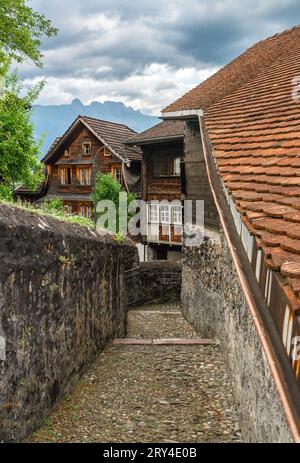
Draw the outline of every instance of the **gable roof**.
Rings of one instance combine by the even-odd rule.
[[[289,30],[275,35],[267,39],[257,43],[206,80],[194,88],[162,111],[162,115],[167,115],[168,112],[172,112],[193,109],[207,109],[222,98],[238,89],[244,84],[248,82],[264,70],[269,68],[272,64],[291,50],[296,43],[300,41],[300,25]]]
[[[213,148],[217,166],[225,185],[242,217],[244,223],[252,235],[256,236],[258,245],[263,250],[265,261],[268,267],[281,273],[285,283],[282,289],[287,293],[295,311],[300,310],[300,100],[293,99],[294,78],[300,75],[300,45],[299,28],[278,35],[276,40],[278,47],[281,39],[285,42],[289,36],[289,48],[274,61],[272,65],[262,71],[235,91],[208,108],[205,114],[206,125]]]
[[[110,149],[113,154],[123,162],[132,161],[141,161],[141,150],[137,147],[129,147],[125,146],[124,142],[136,133],[135,131],[123,124],[100,120],[93,118],[79,115],[67,130],[63,136],[55,140],[55,141],[44,158],[43,157],[43,162],[48,163],[52,160],[56,153],[56,152],[71,134],[76,127],[81,123],[87,128],[106,146]]]
[[[204,117],[217,168],[227,190],[251,235],[256,237],[257,246],[262,250],[267,267],[280,273],[283,278],[283,289],[295,311],[300,314],[300,76],[300,27],[298,26],[258,43],[206,81],[168,107],[164,111],[179,111],[189,109],[204,109]]]
[[[128,145],[141,145],[158,142],[162,142],[174,140],[183,140],[184,136],[185,121],[179,121],[167,120],[169,121],[164,121],[145,131],[136,135],[129,139],[126,143]]]

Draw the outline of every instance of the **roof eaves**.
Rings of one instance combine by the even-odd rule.
[[[56,151],[63,143],[70,134],[76,127],[80,122],[86,126],[105,146],[109,147],[109,148],[113,154],[123,162],[129,162],[129,161],[125,155],[123,158],[123,156],[116,152],[106,140],[101,136],[99,134],[86,120],[84,116],[79,115],[76,119],[60,139],[57,144],[54,145],[51,151],[47,153],[45,157],[42,160],[42,162],[46,163],[51,159],[53,155]]]
[[[56,150],[62,145],[65,140],[78,124],[80,122],[81,118],[81,116],[78,116],[76,119],[60,139],[44,157],[45,158],[42,158],[41,162],[46,163],[53,155]]]
[[[152,144],[161,143],[179,140],[183,140],[184,139],[184,135],[182,134],[178,134],[178,135],[162,137],[147,138],[138,140],[129,140],[124,143],[129,146]]]
[[[161,112],[161,116],[160,117],[164,120],[170,120],[168,119],[177,120],[185,120],[198,118],[203,116],[203,110],[201,109],[187,109],[183,110],[166,112]]]

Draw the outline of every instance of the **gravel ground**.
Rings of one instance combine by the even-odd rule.
[[[31,442],[101,442],[105,443],[172,442],[225,442],[240,441],[239,425],[233,398],[233,393],[218,345],[196,346],[162,346],[110,345],[98,358],[92,367],[82,379],[72,395],[61,402],[46,421],[43,427],[32,435]],[[145,314],[145,318],[141,317],[140,311],[130,311],[128,320],[130,337],[145,336],[174,336],[177,323],[182,337],[192,335],[188,326],[184,326],[185,322],[169,315],[163,320],[163,327],[159,328],[162,323],[161,314],[157,313],[157,319],[151,314]],[[166,331],[168,321],[170,325],[170,333]]]
[[[128,313],[128,322],[127,337],[130,338],[144,339],[159,338],[195,338],[199,336],[197,334],[193,329],[182,317],[180,311],[164,311],[160,312],[156,311],[133,311]]]

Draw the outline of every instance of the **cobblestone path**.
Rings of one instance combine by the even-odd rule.
[[[197,335],[183,319],[177,306],[147,306],[128,312],[128,337],[125,342],[116,340],[115,344],[108,346],[81,380],[73,394],[60,402],[42,428],[33,434],[30,442],[89,442],[118,443],[160,442],[164,443],[207,442],[225,442],[240,441],[239,428],[230,381],[226,373],[218,344],[188,344],[197,341]]]

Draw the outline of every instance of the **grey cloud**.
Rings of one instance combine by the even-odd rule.
[[[46,40],[44,44],[45,51],[57,50],[58,64],[53,60],[49,66],[45,63],[45,72],[58,76],[65,75],[59,61],[59,54],[69,47],[69,58],[72,63],[66,61],[65,72],[67,76],[77,68],[91,69],[87,61],[92,60],[93,69],[98,62],[98,67],[111,66],[111,78],[124,78],[142,69],[153,62],[166,63],[177,68],[187,66],[203,67],[209,65],[222,65],[242,51],[242,47],[262,38],[273,28],[273,32],[292,25],[296,20],[300,21],[300,9],[295,0],[258,2],[254,0],[235,1],[229,0],[221,1],[195,0],[176,1],[170,0],[158,1],[140,0],[136,2],[116,0],[111,1],[77,0],[52,0],[52,2],[34,0],[33,5],[50,17],[60,29],[57,39]],[[82,16],[83,20],[94,14],[106,14],[108,19],[115,17],[120,19],[119,26],[110,32],[99,29],[90,31],[86,25],[81,27],[80,22],[74,27],[71,18]],[[96,77],[98,71],[92,71]]]
[[[298,0],[199,0],[107,0],[51,0],[31,0],[32,7],[46,14],[60,30],[57,38],[44,40],[45,64],[44,69],[40,70],[30,66],[21,66],[21,75],[28,79],[39,76],[67,79],[91,78],[96,80],[121,81],[147,72],[147,68],[154,63],[165,64],[175,71],[184,68],[193,68],[199,71],[220,66],[232,59],[256,41],[292,26],[300,21],[300,6]],[[91,28],[89,23],[100,14],[103,20],[95,27]],[[168,80],[168,85],[162,81],[160,92],[172,86]]]

